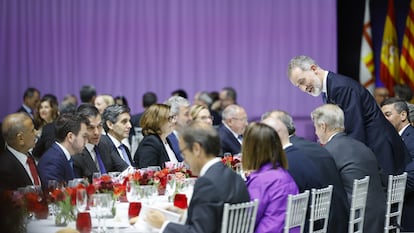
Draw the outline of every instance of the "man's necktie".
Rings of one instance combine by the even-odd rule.
[[[178,162],[182,162],[183,160],[182,155],[181,157],[181,152],[179,148],[179,143],[177,138],[173,132],[168,138],[170,139],[171,144],[173,151],[176,156]]]
[[[98,151],[97,146],[95,146],[94,149],[96,156],[96,162],[98,166],[101,173],[101,174],[105,174],[106,172],[106,170],[100,155]]]
[[[35,185],[40,185],[40,182],[36,167],[34,160],[29,154],[27,157],[27,163],[29,166],[30,171],[33,178],[34,184]]]
[[[239,141],[241,141],[242,143],[243,139],[243,135],[238,135],[238,137],[237,137]]]
[[[323,103],[325,103],[326,105],[327,101],[327,94],[324,92],[322,92],[322,95]]]
[[[129,165],[131,165],[131,163],[129,159],[129,157],[124,144],[121,144],[119,147],[120,151],[121,150],[124,161]]]

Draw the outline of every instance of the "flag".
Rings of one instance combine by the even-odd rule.
[[[395,24],[396,23],[395,16],[394,4],[394,0],[388,0],[388,7],[387,14],[385,22],[383,38],[381,50],[380,76],[380,78],[385,87],[389,90],[391,97],[393,94],[393,87],[395,83],[400,83],[399,70],[399,54],[397,36]]]
[[[373,46],[371,32],[370,10],[369,9],[369,0],[366,0],[364,17],[364,21],[362,33],[361,51],[360,58],[360,64],[359,79],[361,84],[366,88],[372,95],[374,90],[375,85],[374,64]]]
[[[406,21],[405,29],[401,54],[400,59],[400,72],[401,78],[405,84],[409,85],[414,90],[414,0],[411,0],[409,12]]]

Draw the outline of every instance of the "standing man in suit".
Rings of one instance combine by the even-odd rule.
[[[379,163],[385,174],[400,174],[404,171],[405,167],[411,160],[406,147],[397,133],[389,122],[385,118],[375,100],[367,90],[356,81],[348,77],[325,70],[318,66],[316,62],[311,58],[307,56],[297,56],[290,60],[288,67],[288,75],[292,84],[301,90],[313,96],[318,96],[322,93],[324,102],[338,105],[344,111],[345,117],[345,128],[348,135],[366,144],[373,151],[377,158]]]
[[[30,87],[26,89],[23,96],[23,103],[21,107],[16,111],[18,112],[22,112],[27,113],[33,120],[34,118],[34,111],[36,111],[38,104],[39,106],[40,100],[40,92],[38,89],[31,87]]]
[[[248,120],[246,112],[241,106],[237,105],[228,105],[224,110],[222,114],[222,124],[219,126],[218,131],[220,136],[221,144],[221,156],[225,153],[230,153],[233,155],[239,154],[241,151],[242,139],[243,133],[245,129],[248,124]]]
[[[38,171],[33,156],[28,152],[34,147],[36,139],[36,131],[32,119],[24,113],[13,113],[4,118],[2,126],[2,134],[7,144],[6,149],[0,156],[0,190],[15,190],[20,187],[24,187],[28,185],[40,185],[40,179],[38,175]]]
[[[374,233],[381,232],[384,226],[385,210],[385,188],[382,184],[380,176],[380,169],[376,157],[369,147],[357,140],[346,135],[344,121],[344,114],[339,106],[331,104],[326,104],[317,108],[311,113],[311,117],[314,124],[316,134],[319,140],[334,158],[337,168],[340,173],[348,198],[350,204],[352,199],[353,183],[355,179],[361,179],[366,176],[370,176],[366,205],[364,227],[364,232],[370,232]]]
[[[191,117],[189,112],[190,110],[190,104],[188,100],[180,96],[172,96],[167,100],[165,104],[170,106],[172,110],[170,110],[172,115],[176,115],[176,121],[173,132],[167,137],[171,144],[173,150],[178,162],[182,162],[183,158],[180,151],[178,141],[178,131],[184,127],[186,127],[191,121]]]
[[[393,97],[384,101],[381,106],[382,111],[387,119],[391,123],[402,138],[409,151],[411,158],[414,159],[414,127],[410,125],[409,114],[409,109],[407,104],[405,100],[403,99]],[[414,223],[412,220],[414,216],[414,161],[413,161],[406,166],[407,177],[406,190],[404,200],[401,224],[403,231],[414,231]]]
[[[218,133],[212,126],[205,123],[194,122],[180,132],[180,138],[179,143],[186,162],[190,167],[193,173],[199,176],[195,184],[193,194],[189,205],[187,217],[185,224],[171,223],[165,220],[163,214],[157,211],[150,211],[147,215],[147,221],[153,226],[157,228],[161,228],[160,232],[171,233],[200,232],[214,232],[219,233],[221,229],[222,216],[224,203],[238,203],[250,201],[250,197],[245,184],[241,177],[235,173],[230,169],[226,168],[216,156],[220,150],[220,141]]]
[[[87,126],[89,123],[88,119],[80,115],[72,114],[61,114],[56,120],[56,141],[45,153],[41,158],[38,165],[38,168],[43,186],[46,188],[49,180],[55,180],[60,183],[69,181],[77,177],[74,171],[72,156],[73,156],[82,152],[88,139],[88,135]]]
[[[263,114],[262,119],[271,118],[277,118],[285,125],[288,131],[290,142],[305,156],[314,162],[323,179],[322,184],[332,184],[333,186],[332,202],[331,207],[328,224],[328,233],[334,233],[347,232],[348,228],[349,206],[345,190],[338,170],[331,154],[319,144],[305,139],[296,135],[295,132],[296,131],[293,119],[287,112],[280,110],[273,110]]]
[[[84,116],[88,118],[89,122],[88,129],[88,142],[82,152],[78,155],[73,157],[75,170],[78,177],[87,177],[91,182],[93,173],[100,172],[98,173],[104,174],[108,172],[121,172],[127,168],[128,164],[118,156],[110,152],[111,150],[102,143],[100,143],[100,139],[102,135],[102,123],[101,116],[98,109],[91,104],[83,104],[78,107],[77,113]]]
[[[128,106],[122,105],[110,105],[103,111],[102,117],[103,127],[107,135],[103,135],[100,140],[105,144],[107,148],[110,148],[111,153],[119,157],[123,160],[130,166],[136,167],[127,146],[122,143],[122,140],[128,138],[130,130],[132,126],[130,120],[130,110]]]

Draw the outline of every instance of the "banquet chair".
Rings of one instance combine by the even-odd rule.
[[[326,233],[327,231],[328,220],[329,216],[330,208],[333,186],[329,185],[328,187],[319,189],[311,189],[311,203],[310,210],[309,231],[311,233]],[[318,229],[314,229],[315,226],[321,224],[323,227],[318,227]]]
[[[303,232],[305,223],[309,197],[309,192],[307,189],[305,192],[298,194],[294,195],[290,194],[288,196],[288,200],[285,220],[284,233],[289,233],[292,228],[300,227],[300,233],[302,233]]]
[[[348,233],[362,233],[363,231],[365,213],[366,201],[368,192],[369,182],[370,176],[366,176],[361,179],[355,179],[353,185],[352,199],[351,200],[350,214],[348,230]]]
[[[254,199],[253,201],[242,203],[232,204],[226,203],[224,204],[222,224],[221,229],[221,233],[253,233],[254,231],[255,224],[258,206],[258,199]]]
[[[402,209],[404,200],[405,187],[406,187],[407,174],[405,171],[403,174],[394,176],[389,174],[387,193],[386,211],[385,216],[384,233],[392,232],[399,233],[400,229]]]

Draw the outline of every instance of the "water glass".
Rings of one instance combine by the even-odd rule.
[[[90,233],[92,229],[92,225],[91,216],[89,212],[79,212],[77,215],[76,225],[76,229],[81,233]]]
[[[76,191],[76,205],[78,212],[85,212],[87,207],[87,194],[86,189],[82,188],[78,188]]]
[[[176,191],[176,178],[175,174],[168,174],[167,177],[167,183],[166,187],[167,195],[170,197],[172,197]]]
[[[142,207],[141,202],[130,202],[129,205],[128,214],[128,218],[130,219],[139,215],[141,208]]]

